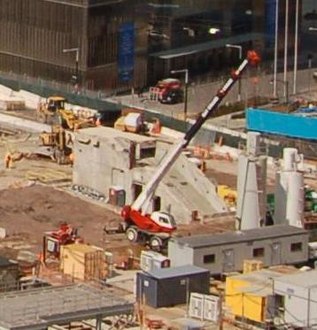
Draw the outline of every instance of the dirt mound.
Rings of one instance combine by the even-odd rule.
[[[102,207],[83,200],[68,193],[48,186],[34,185],[34,186],[15,189],[6,189],[0,191],[0,226],[6,229],[8,236],[12,236],[24,234],[29,236],[30,240],[35,243],[41,243],[44,232],[50,230],[57,229],[60,222],[66,222],[79,229],[79,233],[83,236],[84,240],[92,244],[100,244],[103,239],[103,227],[110,221],[119,217],[118,215]]]

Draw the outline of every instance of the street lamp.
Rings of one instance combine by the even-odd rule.
[[[68,49],[63,49],[63,53],[67,53],[74,52],[76,53],[75,62],[75,83],[76,85],[79,81],[79,48],[70,48]]]
[[[187,113],[188,97],[188,69],[182,69],[180,70],[170,70],[171,74],[184,73],[185,75],[185,83],[184,100],[184,119],[185,121],[187,117]]]
[[[226,47],[229,48],[234,48],[239,50],[239,59],[241,62],[242,58],[242,46],[233,44],[226,44]],[[239,76],[239,82],[238,80],[239,85],[238,90],[238,102],[242,101],[241,100],[241,79]]]
[[[317,27],[309,27],[308,30],[311,31],[317,31]]]

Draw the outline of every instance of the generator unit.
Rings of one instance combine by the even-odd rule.
[[[153,251],[143,251],[141,252],[140,261],[140,267],[142,271],[146,272],[150,272],[156,269],[166,268],[170,267],[170,259],[169,259],[165,256],[157,252]]]

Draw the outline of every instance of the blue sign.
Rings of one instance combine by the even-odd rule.
[[[278,0],[266,0],[265,13],[265,22],[266,42],[266,46],[271,47],[275,44],[275,35],[276,15],[276,1]]]
[[[134,67],[135,45],[135,30],[134,23],[125,23],[120,26],[119,30],[118,51],[118,71],[119,79],[124,82],[132,81],[133,77]]]

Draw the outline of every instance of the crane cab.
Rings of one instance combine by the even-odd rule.
[[[176,222],[173,216],[167,212],[155,211],[151,214],[151,219],[161,228],[166,230],[167,231],[172,231],[176,229]]]

